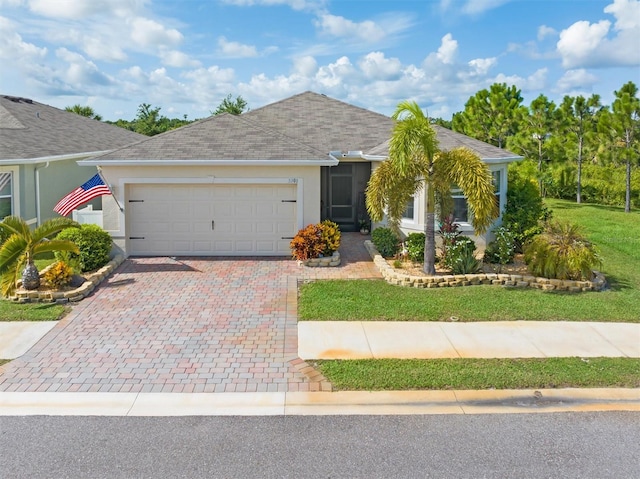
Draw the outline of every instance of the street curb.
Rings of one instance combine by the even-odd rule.
[[[640,388],[614,388],[515,390],[398,391],[374,391],[247,393],[201,393],[193,394],[171,393],[40,393],[0,392],[0,416],[28,416],[37,415],[60,416],[255,416],[357,415],[507,414],[530,413],[629,411],[640,412]]]

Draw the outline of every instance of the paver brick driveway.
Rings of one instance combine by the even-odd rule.
[[[378,277],[377,272],[362,246],[362,239],[357,235],[344,235],[342,248],[343,266],[336,268],[305,268],[288,259],[136,258],[126,260],[93,294],[74,307],[71,313],[31,350],[8,365],[0,376],[0,391],[155,392],[207,392],[302,391],[327,389],[331,386],[312,368],[297,357],[296,286],[299,279],[324,277]]]

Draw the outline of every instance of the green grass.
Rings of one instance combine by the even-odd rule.
[[[67,306],[49,303],[30,303],[22,304],[16,303],[6,300],[0,300],[0,322],[5,321],[48,321],[59,320],[65,315],[68,310]]]
[[[583,387],[640,387],[640,359],[620,358],[589,358],[475,359],[457,359],[409,360],[390,359],[368,360],[317,361],[316,366],[332,384],[335,390],[430,390],[459,389],[517,389]]]
[[[381,280],[342,280],[313,282],[301,285],[298,312],[300,320],[334,320],[443,321],[455,316],[461,321],[550,320],[640,322],[640,212],[624,213],[621,208],[593,205],[577,205],[567,201],[548,201],[557,219],[567,219],[583,225],[585,235],[599,247],[603,261],[602,269],[611,285],[608,291],[579,293],[547,292],[531,289],[510,289],[492,286],[478,286],[437,289],[415,289],[390,285]]]

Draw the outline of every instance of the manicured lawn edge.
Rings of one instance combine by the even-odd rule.
[[[325,360],[312,362],[314,366],[332,383],[334,391],[346,390],[357,391],[434,390],[468,389],[472,390],[491,389],[531,389],[623,387],[628,388],[640,388],[640,358],[579,358],[566,358],[481,359],[462,358],[425,360],[411,359],[347,360]]]
[[[51,303],[27,303],[21,304],[8,300],[0,300],[0,322],[21,321],[54,321],[59,320],[66,315],[69,310],[69,306]]]

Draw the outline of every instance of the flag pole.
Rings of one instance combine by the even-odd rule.
[[[112,197],[116,203],[121,213],[125,211],[118,201],[116,197],[113,193],[110,185],[106,180],[102,174],[101,166],[97,166],[98,173],[100,177],[109,190],[111,194]]]

